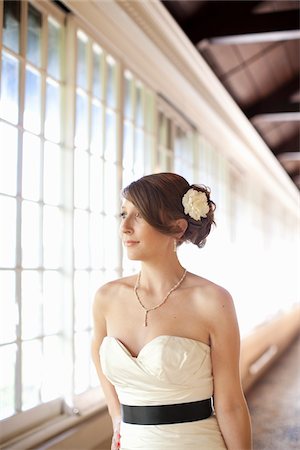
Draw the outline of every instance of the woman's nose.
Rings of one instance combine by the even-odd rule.
[[[120,231],[121,229],[122,233],[126,233],[127,234],[132,232],[132,228],[130,220],[126,217],[127,218],[122,219],[120,226]]]

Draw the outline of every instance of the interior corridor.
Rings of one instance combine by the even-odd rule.
[[[252,419],[253,435],[253,450],[291,450],[300,448],[300,338],[298,337],[293,343],[288,350],[253,387],[247,395],[247,399]]]

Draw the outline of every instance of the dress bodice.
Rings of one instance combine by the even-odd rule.
[[[162,335],[153,339],[143,347],[137,357],[132,356],[128,349],[116,337],[106,336],[103,341],[100,350],[101,363],[103,372],[115,387],[121,403],[128,405],[138,405],[168,404],[195,401],[210,398],[213,393],[213,385],[210,348],[207,344],[190,338],[175,336]]]

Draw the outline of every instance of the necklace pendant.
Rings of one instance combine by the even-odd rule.
[[[147,309],[140,298],[139,294],[138,293],[138,289],[140,285],[140,282],[141,272],[139,272],[134,288],[134,293],[138,301],[141,306],[145,311],[144,323],[144,327],[148,327],[148,313],[161,307],[166,301],[169,297],[172,292],[180,286],[183,281],[185,277],[187,272],[186,269],[185,269],[183,274],[179,281],[172,287],[166,295],[161,302],[151,308]]]
[[[145,312],[144,327],[147,327],[148,325],[148,312],[150,311],[146,310]]]

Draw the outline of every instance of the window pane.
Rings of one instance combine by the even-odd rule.
[[[74,203],[76,207],[83,208],[87,208],[89,204],[89,189],[88,191],[89,183],[89,156],[87,152],[76,149],[75,153],[74,172]]]
[[[99,212],[103,210],[103,160],[97,157],[93,156],[90,159],[90,207],[92,211],[97,211]]]
[[[84,89],[87,89],[88,85],[87,76],[87,67],[88,43],[88,39],[87,37],[82,31],[78,31],[77,36],[77,85]]]
[[[63,289],[62,274],[56,271],[45,271],[44,274],[43,288],[44,306],[44,334],[53,334],[61,332],[63,320],[64,312],[63,293]]]
[[[40,132],[41,124],[41,85],[40,74],[36,71],[28,67],[26,69],[26,87],[25,98],[24,121],[24,127],[28,130],[33,132],[37,134]]]
[[[122,175],[122,184],[124,187],[130,184],[133,180],[133,174],[131,169],[124,169]]]
[[[25,410],[35,406],[40,403],[40,391],[42,380],[42,367],[43,367],[41,343],[38,339],[30,342],[24,342],[22,346],[22,410]]]
[[[14,341],[16,338],[16,327],[18,319],[18,314],[17,306],[15,300],[15,273],[12,271],[0,271],[0,343],[4,343]],[[3,368],[4,366],[0,366]]]
[[[41,396],[42,394],[42,401],[44,402],[52,400],[63,395],[63,385],[65,381],[64,365],[63,352],[63,342],[61,337],[57,336],[52,336],[50,337],[46,337],[43,342],[43,374]]]
[[[131,123],[129,122],[125,122],[124,125],[124,135],[123,150],[124,148],[123,155],[123,167],[129,170],[132,170],[133,166],[133,127]]]
[[[133,116],[133,106],[132,102],[133,96],[133,80],[131,74],[130,74],[126,72],[125,74],[124,81],[124,113],[126,117],[131,119]]]
[[[89,227],[89,220],[88,213],[85,211],[75,210],[74,215],[74,238],[75,260],[75,267],[79,269],[83,269],[88,267],[89,263],[89,249],[88,245],[89,241],[88,235]]]
[[[159,129],[159,145],[166,147],[167,145],[167,126],[166,117],[161,113],[159,113],[158,125]]]
[[[19,107],[18,103],[19,97],[19,64],[18,60],[10,55],[3,51],[2,56],[2,70],[1,79],[0,116],[12,123],[17,124],[18,122]]]
[[[3,45],[9,48],[18,54],[19,51],[19,46],[20,24],[21,6],[21,2],[13,1],[4,1],[3,22],[3,35],[2,37],[3,41]]]
[[[116,126],[116,116],[114,112],[108,110],[106,113],[106,123],[105,130],[106,134],[105,139],[105,159],[110,161],[115,162],[117,158],[116,137],[117,133]]]
[[[91,326],[90,319],[89,289],[89,276],[88,272],[82,271],[76,271],[74,277],[75,304],[75,331],[82,331],[86,329]]]
[[[22,296],[22,339],[31,339],[38,336],[42,334],[42,296],[41,281],[40,274],[36,271],[30,271],[26,270],[22,272],[22,290],[21,288]]]
[[[90,347],[91,343],[90,334],[87,332],[83,333],[76,333],[75,336],[75,393],[78,394],[85,391],[89,386],[89,376],[91,360],[90,355]]]
[[[55,78],[59,80],[61,76],[61,66],[60,62],[61,52],[61,29],[60,25],[51,18],[48,18],[48,73]]]
[[[90,293],[91,303],[93,302],[96,292],[99,288],[100,286],[104,284],[104,274],[103,270],[92,270],[90,273]],[[90,308],[90,323],[92,323],[92,308]]]
[[[93,47],[93,95],[98,98],[102,100],[102,78],[103,54],[101,49],[98,45],[94,44]]]
[[[0,267],[14,267],[16,260],[16,200],[8,197],[0,196],[0,218],[1,216],[0,225]]]
[[[55,205],[59,205],[61,202],[61,186],[62,178],[61,155],[61,149],[56,145],[45,141],[44,150],[44,185],[43,190],[44,198],[44,202],[50,204]]]
[[[104,249],[103,240],[104,233],[103,226],[103,216],[99,214],[90,214],[90,240],[91,262],[91,266],[94,268],[99,268],[104,267],[103,254]]]
[[[24,198],[32,200],[39,200],[40,194],[40,139],[33,135],[28,133],[24,133],[23,142],[23,161],[22,190],[22,194]]]
[[[104,234],[101,235],[102,243],[104,250],[104,265],[105,269],[116,269],[119,265],[119,261],[120,253],[119,255],[120,244],[120,240],[118,239],[119,221],[114,217],[105,217],[105,225]],[[105,245],[108,241],[111,245]],[[104,235],[105,237],[105,243],[104,240]]]
[[[44,263],[44,266],[48,268],[59,268],[62,264],[62,252],[63,230],[63,226],[62,213],[58,207],[49,206],[45,206],[44,209],[43,232]]]
[[[143,131],[138,129],[135,133],[135,148],[134,169],[134,173],[136,178],[143,176],[144,172],[144,135]]]
[[[60,142],[60,135],[61,131],[60,126],[60,87],[57,83],[53,81],[48,78],[46,86],[46,102],[45,125],[45,138],[54,142]]]
[[[0,121],[0,142],[3,143],[0,147],[0,192],[12,195],[16,195],[17,189],[17,166],[18,136],[18,132],[16,128],[8,125]]]
[[[40,66],[41,54],[40,50],[41,48],[41,40],[42,20],[42,16],[40,12],[29,3],[28,6],[28,20],[27,43],[27,59],[37,66]]]
[[[155,146],[155,141],[154,137],[150,135],[146,135],[145,138],[145,173],[149,173],[152,172],[153,162],[153,158]]]
[[[22,228],[21,232],[22,250],[22,266],[27,268],[36,267],[40,266],[40,206],[36,203],[27,201],[23,201],[22,206]]]
[[[88,145],[88,99],[86,95],[81,91],[77,91],[76,100],[76,118],[75,141],[75,146],[83,149],[87,149]]]
[[[117,96],[116,79],[116,65],[114,60],[109,55],[107,58],[107,95],[106,99],[107,105],[111,107],[115,107],[116,105]]]
[[[104,209],[106,213],[111,214],[116,214],[120,209],[120,199],[117,193],[117,182],[118,178],[117,173],[117,165],[107,162],[106,162],[104,166]]]
[[[154,131],[154,117],[156,116],[155,111],[155,98],[152,92],[146,91],[145,94],[145,100],[146,104],[145,109],[145,126],[147,130],[151,133],[155,132]]]
[[[143,91],[141,86],[137,86],[136,89],[136,103],[135,118],[137,126],[141,126],[141,128],[144,124],[144,120],[143,101]]]
[[[8,345],[0,348],[0,366],[2,369],[0,372],[0,420],[11,415],[15,413],[15,376],[16,354],[16,345],[14,344],[12,345]]]
[[[94,101],[92,105],[92,110],[91,133],[91,152],[96,154],[100,156],[102,156],[103,152],[103,128],[102,115],[103,113],[101,104]]]

